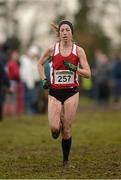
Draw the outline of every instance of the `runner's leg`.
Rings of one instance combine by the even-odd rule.
[[[69,98],[64,102],[64,119],[63,124],[62,139],[62,143],[63,159],[63,165],[64,165],[68,162],[70,149],[71,147],[71,143],[72,139],[71,134],[71,125],[74,119],[76,112],[78,104],[79,98],[79,93],[76,93],[76,94]]]
[[[49,124],[52,134],[53,138],[55,139],[59,136],[60,130],[60,117],[62,105],[60,101],[59,101],[54,97],[49,95],[48,98],[48,118]]]
[[[77,110],[79,99],[79,93],[76,93],[76,94],[67,99],[64,103],[64,120],[63,127],[64,125],[63,138],[66,139],[67,139],[71,137],[71,125],[73,121]]]

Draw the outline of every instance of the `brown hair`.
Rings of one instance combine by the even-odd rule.
[[[63,24],[67,24],[70,28],[72,32],[73,35],[73,26],[71,22],[67,20],[63,20],[59,23],[58,30],[59,32],[60,28]]]
[[[51,26],[53,30],[56,34],[58,37],[58,28],[59,30],[58,26],[53,23],[51,23]]]
[[[59,36],[59,32],[60,28],[63,24],[67,24],[70,28],[72,32],[73,35],[73,26],[71,22],[66,20],[61,20],[63,21],[60,21],[59,25],[57,25],[53,23],[51,23],[51,26],[54,31],[55,32],[57,36]]]

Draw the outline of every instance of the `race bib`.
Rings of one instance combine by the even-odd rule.
[[[55,84],[70,84],[74,83],[74,72],[67,70],[55,70],[54,73]]]

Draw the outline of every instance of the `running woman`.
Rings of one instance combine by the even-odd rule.
[[[62,140],[62,142],[61,147],[62,145],[63,159],[63,164],[64,168],[67,164],[68,166],[69,158],[69,154],[71,146],[72,138],[71,130],[71,126],[75,116],[78,105],[79,99],[79,89],[78,91],[79,84],[78,79],[78,75],[82,76],[86,78],[90,78],[91,74],[90,68],[84,51],[83,48],[80,47],[73,43],[73,26],[71,22],[66,20],[64,20],[60,22],[58,26],[52,24],[53,29],[56,31],[59,39],[59,41],[55,43],[55,44],[48,48],[40,59],[38,65],[39,72],[42,80],[43,82],[43,88],[48,89],[49,89],[48,102],[48,116],[49,126],[51,130],[52,136],[54,139],[58,138],[61,130]],[[50,66],[50,81],[47,79],[45,74],[43,65],[47,60],[47,59],[51,57]],[[61,114],[63,108],[63,119],[61,118],[62,112]]]

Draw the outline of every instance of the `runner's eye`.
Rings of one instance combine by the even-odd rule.
[[[67,28],[66,31],[70,31],[71,30]]]
[[[61,29],[60,32],[64,32],[65,31],[69,32],[71,30],[68,28],[64,29]]]
[[[61,29],[61,32],[64,32],[64,29]]]

